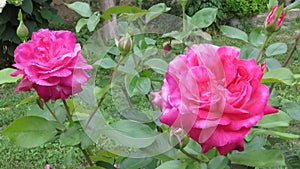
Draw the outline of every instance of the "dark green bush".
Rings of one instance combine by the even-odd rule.
[[[29,32],[29,38],[32,32],[36,31],[41,28],[49,28],[50,23],[54,25],[59,25],[64,23],[63,19],[57,15],[57,11],[50,7],[51,0],[23,0],[22,6],[15,6],[7,3],[3,10],[0,14],[0,69],[11,66],[13,62],[13,53],[17,45],[21,43],[21,41],[16,34],[16,30],[20,21],[17,20],[19,9],[21,9],[23,13],[23,19],[25,24],[28,28]]]

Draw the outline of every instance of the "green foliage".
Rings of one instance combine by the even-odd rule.
[[[11,83],[15,82],[20,79],[21,79],[21,75],[19,75],[16,77],[14,77],[10,76],[11,73],[15,71],[16,71],[16,69],[8,68],[0,70],[0,85],[6,83]]]
[[[63,19],[57,15],[57,11],[50,7],[51,0],[24,0],[21,6],[16,6],[9,4],[6,5],[3,10],[0,14],[0,46],[2,46],[0,49],[0,69],[2,68],[11,67],[13,60],[13,53],[16,47],[22,41],[18,37],[16,33],[17,28],[19,24],[18,17],[18,13],[20,9],[23,11],[23,20],[25,24],[29,31],[29,38],[32,32],[36,31],[41,28],[49,27],[50,23],[56,26],[60,25],[64,23]]]

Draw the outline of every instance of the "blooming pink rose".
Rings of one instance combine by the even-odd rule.
[[[25,43],[20,44],[16,49],[14,53],[14,59],[16,63],[13,66],[19,69],[11,74],[13,77],[23,73],[22,81],[17,85],[16,92],[25,91],[29,91],[32,87],[37,91],[38,95],[46,101],[50,99],[55,100],[60,99],[66,99],[70,95],[80,92],[82,90],[81,85],[86,82],[90,77],[84,70],[91,70],[92,66],[88,65],[86,61],[81,54],[81,48],[80,44],[76,43],[76,39],[73,33],[69,31],[50,31],[47,29],[42,29],[37,32],[33,33],[31,40]]]
[[[277,27],[281,25],[283,21],[285,16],[284,11],[285,10],[282,10],[281,15],[278,19],[277,17],[277,21],[276,18],[276,17],[275,13],[278,8],[278,5],[275,5],[272,9],[272,10],[268,15],[266,21],[266,27],[271,23],[274,21],[276,20],[276,28]]]
[[[250,130],[264,115],[277,112],[277,110],[268,105],[269,92],[268,87],[260,83],[263,73],[262,68],[258,67],[255,60],[247,60],[239,59],[240,51],[232,47],[226,46],[219,47],[208,44],[192,45],[186,55],[180,55],[170,62],[161,91],[150,93],[155,99],[151,102],[161,107],[163,113],[160,119],[161,122],[176,128],[181,128],[200,144],[201,143],[203,154],[215,146],[221,155],[234,150],[244,151],[244,137]]]

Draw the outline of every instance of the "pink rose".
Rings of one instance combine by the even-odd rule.
[[[266,27],[276,20],[276,27],[279,27],[282,23],[284,19],[285,16],[284,11],[283,9],[281,12],[281,16],[278,18],[276,18],[276,14],[275,13],[278,8],[279,8],[278,5],[275,5],[272,9],[272,10],[268,15],[266,21]]]
[[[60,99],[66,99],[70,95],[80,92],[82,90],[81,85],[86,82],[91,77],[84,71],[92,69],[92,66],[88,65],[86,61],[81,54],[81,48],[80,44],[76,43],[76,39],[73,33],[69,31],[50,31],[47,29],[42,29],[37,32],[33,33],[31,40],[25,43],[20,44],[16,49],[14,53],[14,59],[16,63],[13,66],[19,69],[12,73],[11,76],[16,76],[23,73],[22,81],[18,85],[15,92],[28,91],[33,88],[37,91],[38,95],[46,101],[50,99],[55,100]]]
[[[208,151],[215,146],[221,155],[234,150],[244,151],[244,137],[250,130],[264,115],[277,112],[277,110],[268,105],[269,92],[268,87],[260,83],[263,73],[262,68],[258,67],[255,60],[247,60],[239,59],[240,51],[232,47],[226,46],[219,47],[208,44],[192,45],[186,55],[180,55],[170,62],[164,83],[160,92],[154,92],[150,94],[154,97],[152,103],[161,107],[163,114],[160,118],[160,121],[170,126],[182,128],[194,140],[201,144],[203,153]]]

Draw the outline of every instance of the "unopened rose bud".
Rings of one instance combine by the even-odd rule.
[[[18,37],[23,41],[26,41],[29,33],[28,29],[25,24],[24,24],[22,20],[21,20],[16,32]]]
[[[272,9],[272,10],[268,15],[265,23],[265,27],[267,32],[272,33],[278,30],[284,19],[285,15],[283,8],[283,6],[281,6],[275,5]]]
[[[126,34],[125,36],[121,38],[118,42],[118,47],[122,55],[125,55],[129,53],[132,48],[132,40],[129,34]]]

